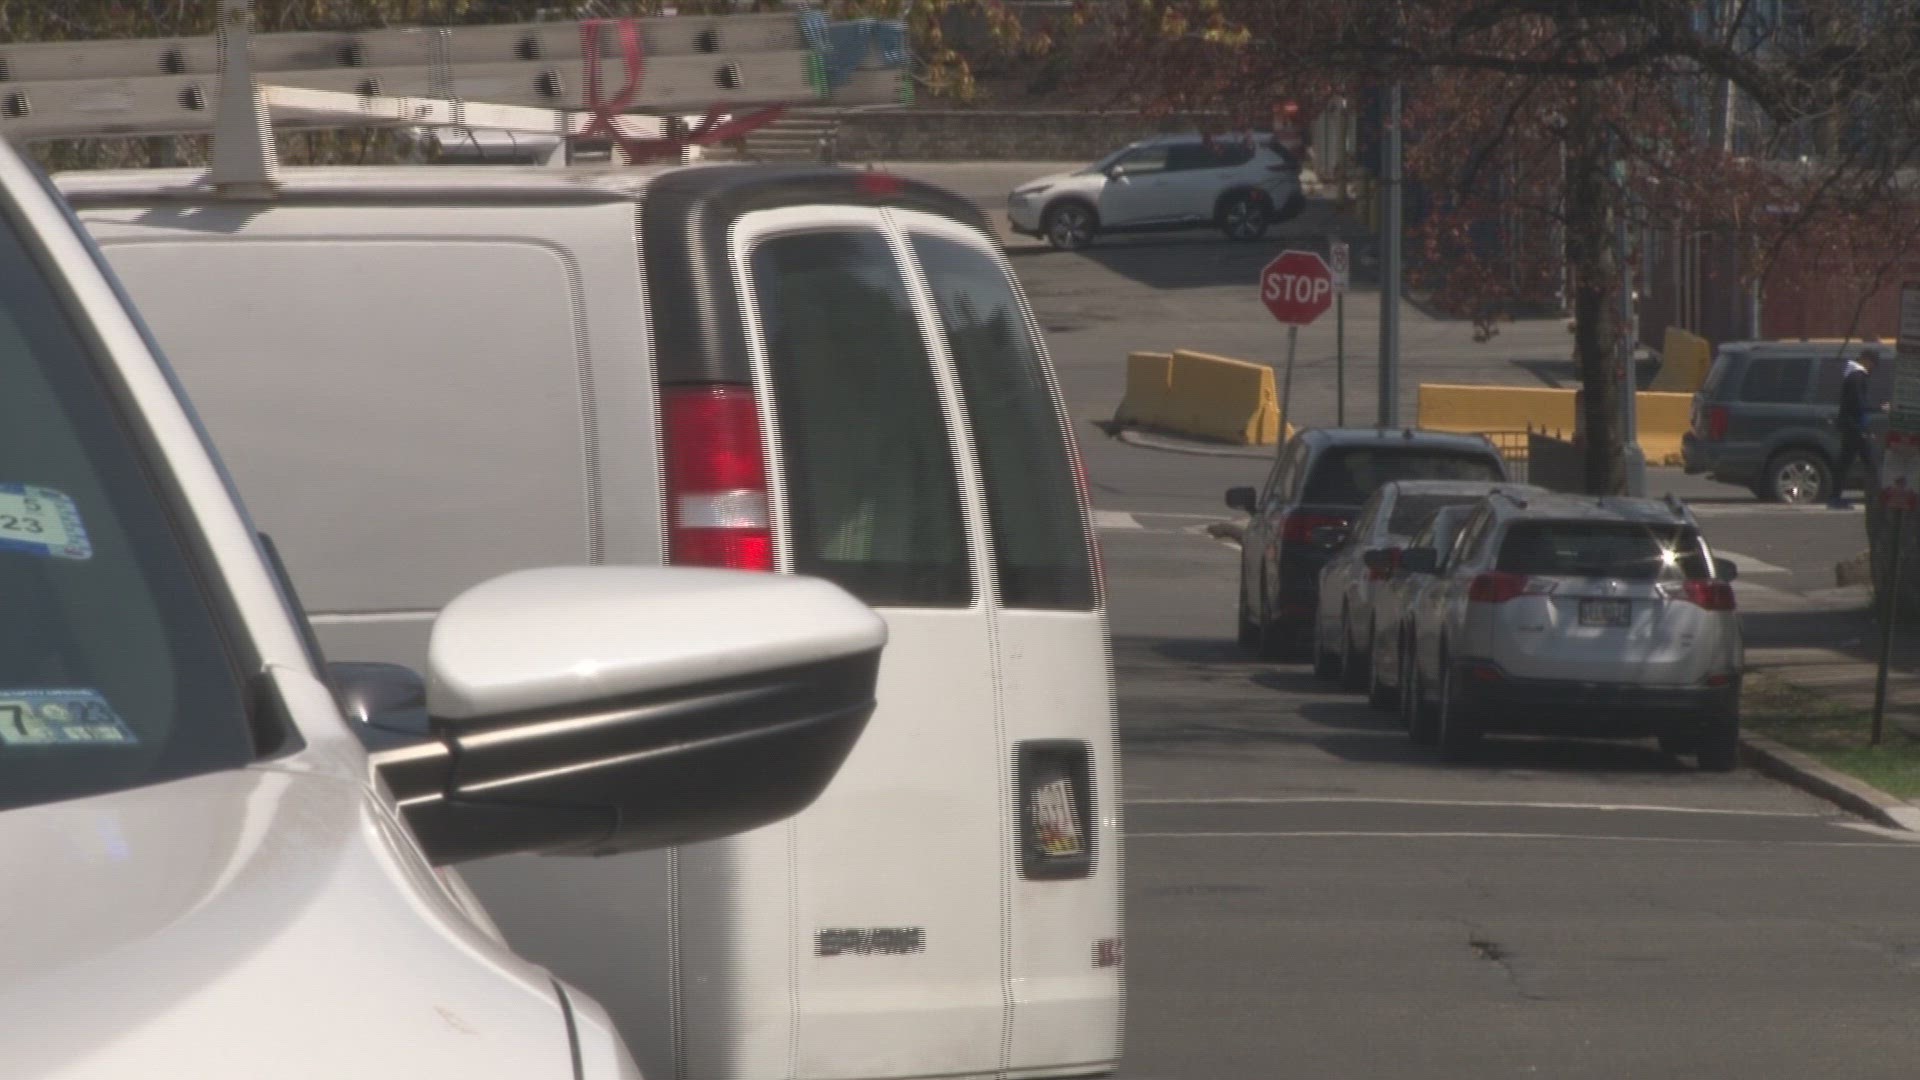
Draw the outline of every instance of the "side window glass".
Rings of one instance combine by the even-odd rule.
[[[1216,167],[1214,155],[1211,147],[1197,143],[1184,143],[1172,146],[1168,149],[1166,168],[1168,172],[1201,170]]]
[[[1816,381],[1812,396],[1813,403],[1838,405],[1841,388],[1845,373],[1847,362],[1843,357],[1822,357],[1819,362]]]
[[[892,248],[878,231],[823,231],[779,236],[760,243],[750,254],[750,269],[771,372],[780,451],[788,494],[793,570],[833,581],[874,606],[967,607],[973,602],[973,589],[951,437],[933,376],[932,361]],[[859,348],[848,348],[851,329],[858,328]]]
[[[1292,470],[1292,463],[1299,451],[1299,444],[1295,443],[1287,447],[1278,457],[1270,472],[1260,500],[1261,509],[1282,497],[1285,488],[1285,480]]]
[[[1244,165],[1251,161],[1255,152],[1253,144],[1246,139],[1231,139],[1215,143],[1216,157],[1215,167],[1232,168]]]
[[[1167,146],[1153,146],[1139,149],[1125,155],[1117,164],[1129,175],[1157,174],[1167,170],[1169,163],[1169,151]]]
[[[986,497],[1001,601],[1005,607],[1091,611],[1095,598],[1089,542],[1063,421],[1053,385],[1030,326],[1002,264],[986,251],[943,237],[914,234],[910,243],[930,288],[956,370],[979,457]]]
[[[1750,359],[1742,384],[1741,399],[1747,403],[1760,404],[1798,404],[1806,400],[1812,365],[1803,358],[1776,356],[1757,356]]]
[[[1462,528],[1451,551],[1443,554],[1442,565],[1448,568],[1457,565],[1471,564],[1479,556],[1483,534],[1487,531],[1489,514],[1483,509],[1475,512],[1473,516]]]

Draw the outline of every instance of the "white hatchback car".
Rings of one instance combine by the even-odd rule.
[[[1268,135],[1161,135],[1128,145],[1085,169],[1042,177],[1017,188],[1009,195],[1008,214],[1013,231],[1046,239],[1055,249],[1082,249],[1101,233],[1219,227],[1231,240],[1259,240],[1273,223],[1292,220],[1305,206],[1298,159]]]
[[[1726,771],[1737,763],[1742,639],[1731,582],[1738,568],[1712,556],[1691,512],[1679,501],[1559,495],[1529,496],[1495,493],[1465,523],[1438,581],[1417,600],[1405,685],[1413,727],[1434,726],[1444,749],[1458,753],[1485,731],[1520,730],[1571,736],[1659,737],[1663,750],[1695,754],[1702,770]],[[1431,570],[1439,558],[1432,549],[1408,549],[1400,563],[1414,573]]]

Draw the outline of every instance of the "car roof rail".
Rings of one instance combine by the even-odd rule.
[[[1695,519],[1690,506],[1675,494],[1670,491],[1665,494],[1663,501],[1675,515],[1679,519],[1690,524],[1694,523]]]
[[[911,93],[904,23],[890,19],[831,22],[816,8],[752,14],[540,21],[529,23],[254,34],[249,0],[202,0],[218,4],[218,32],[211,36],[0,44],[0,136],[21,140],[198,134],[213,136],[207,182],[220,197],[270,198],[279,187],[273,130],[381,127],[508,131],[557,137],[562,141],[606,140],[621,163],[689,156],[688,147],[736,139],[798,105],[898,104]]]
[[[1513,503],[1517,509],[1525,510],[1528,506],[1528,502],[1518,494],[1497,486],[1489,491],[1489,498],[1496,497],[1502,497]]]

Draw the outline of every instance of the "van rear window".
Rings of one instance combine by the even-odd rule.
[[[1492,455],[1418,447],[1382,446],[1347,446],[1327,449],[1314,464],[1300,503],[1336,506],[1359,506],[1365,503],[1381,485],[1394,480],[1436,480],[1499,481],[1505,479],[1500,461]]]
[[[820,231],[779,236],[760,243],[749,256],[757,309],[771,370],[778,444],[786,486],[792,563],[794,572],[827,578],[874,606],[965,607],[973,603],[972,576],[958,491],[954,444],[936,389],[930,356],[893,250],[878,231]]]
[[[1008,608],[1091,610],[1095,603],[1088,535],[1054,387],[1024,313],[1000,263],[985,251],[942,237],[914,234],[910,242],[931,288],[958,375],[983,474],[1001,603]]]

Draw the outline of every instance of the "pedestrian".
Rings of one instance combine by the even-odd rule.
[[[1857,458],[1864,463],[1868,470],[1867,491],[1872,492],[1878,468],[1868,437],[1868,421],[1873,410],[1869,404],[1871,374],[1878,361],[1877,351],[1863,350],[1856,358],[1848,360],[1841,385],[1838,422],[1840,439],[1840,454],[1833,477],[1833,492],[1828,506],[1833,509],[1848,509],[1851,505],[1845,497],[1848,476]]]

